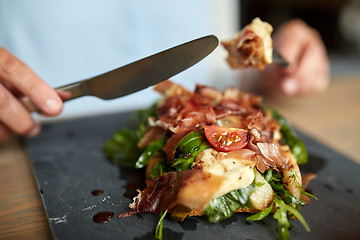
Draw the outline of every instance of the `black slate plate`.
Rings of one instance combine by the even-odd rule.
[[[63,239],[153,239],[155,226],[158,220],[158,214],[143,214],[120,219],[115,216],[129,210],[128,205],[131,201],[128,196],[132,186],[139,181],[138,172],[127,169],[120,169],[109,162],[102,151],[103,144],[119,129],[124,126],[131,113],[118,114],[45,125],[42,132],[38,137],[26,140],[26,145],[41,194],[54,238]],[[302,208],[301,212],[311,228],[311,233],[306,232],[297,221],[292,221],[291,239],[360,239],[360,179],[359,174],[360,166],[347,158],[312,139],[300,133],[308,149],[309,155],[309,163],[301,168],[303,172],[313,172],[319,176],[310,183],[309,187],[319,200],[312,200],[311,204]],[[164,239],[277,239],[276,222],[271,216],[262,221],[250,223],[245,220],[248,214],[236,214],[229,219],[217,224],[210,224],[205,217],[191,217],[180,223],[165,219],[164,224]],[[112,211],[116,215],[109,221],[101,224],[93,222],[93,215],[103,211]],[[105,191],[102,195],[94,196],[90,193],[97,188]]]

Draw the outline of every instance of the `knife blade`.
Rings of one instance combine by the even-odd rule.
[[[106,100],[117,98],[139,91],[168,79],[194,65],[210,54],[218,45],[219,41],[217,37],[213,35],[209,35],[179,45],[126,65],[113,70],[91,78],[56,88],[57,91],[65,92],[66,97],[65,101],[84,96],[94,96]],[[23,102],[30,111],[37,111],[39,110],[28,98],[22,100]]]

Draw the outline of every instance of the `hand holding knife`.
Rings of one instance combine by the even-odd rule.
[[[124,66],[94,77],[88,79],[63,86],[55,89],[62,94],[65,101],[88,95],[97,97],[106,100],[108,100],[124,96],[141,90],[165,80],[166,80],[192,66],[210,54],[218,45],[219,41],[215,35],[209,35],[182,44],[142,59]],[[39,111],[39,108],[31,102],[29,98],[24,98],[22,101],[30,111]]]
[[[5,49],[0,47],[0,142],[4,142],[10,139],[14,133],[27,136],[36,136],[40,130],[40,125],[33,120],[31,112],[37,111],[44,115],[55,116],[61,112],[63,106],[61,102],[87,95],[95,96],[106,100],[124,96],[143,89],[167,79],[192,66],[204,58],[214,50],[218,45],[218,38],[212,35],[209,35],[177,46],[127,65],[92,78],[60,87],[54,90],[45,82],[29,67],[10,52]]]

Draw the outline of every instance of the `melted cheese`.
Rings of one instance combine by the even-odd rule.
[[[191,168],[201,169],[214,175],[220,176],[224,178],[222,184],[219,188],[214,195],[214,198],[221,196],[231,191],[243,188],[251,184],[254,180],[255,175],[253,169],[255,166],[256,162],[249,160],[241,159],[231,156],[227,156],[227,153],[219,152],[214,149],[206,149],[199,153],[196,158]]]

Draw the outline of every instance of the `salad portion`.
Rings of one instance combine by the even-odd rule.
[[[162,239],[162,221],[166,215],[176,221],[182,221],[189,216],[206,215],[211,223],[215,223],[231,217],[234,213],[241,212],[253,213],[246,220],[251,221],[260,220],[271,214],[278,221],[277,230],[280,239],[289,239],[290,218],[298,219],[309,232],[309,228],[300,213],[300,207],[308,203],[310,194],[304,191],[299,165],[307,162],[307,153],[303,142],[296,136],[289,123],[274,110],[264,106],[261,97],[232,88],[221,91],[211,87],[200,85],[192,92],[170,81],[165,81],[154,87],[163,97],[149,109],[138,113],[135,129],[128,128],[118,131],[105,146],[105,152],[112,162],[119,165],[136,168],[143,168],[146,176],[146,188],[138,190],[138,196],[133,199],[128,212],[120,214],[120,218],[142,213],[156,213],[161,215],[155,234],[155,238]]]

